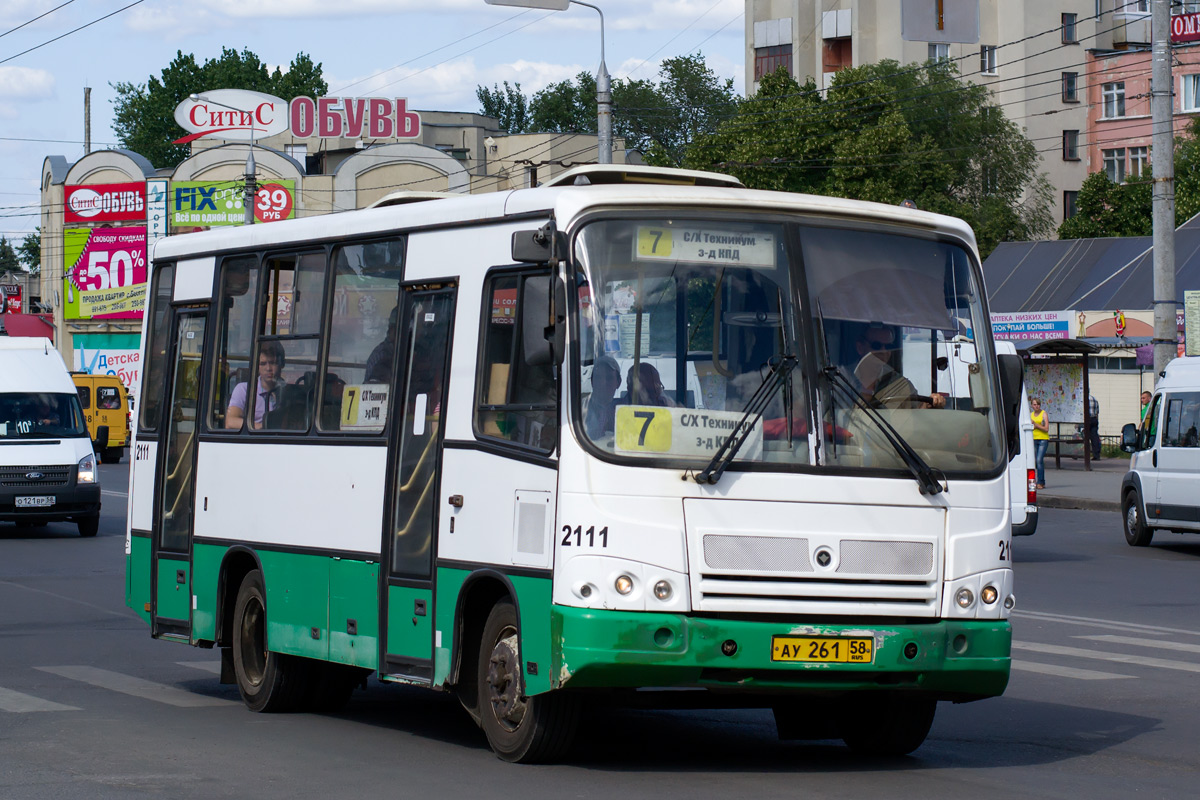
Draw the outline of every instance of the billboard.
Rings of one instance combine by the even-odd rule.
[[[73,338],[73,370],[90,374],[106,374],[116,376],[129,391],[131,403],[139,398],[141,375],[139,334],[76,334]]]
[[[147,278],[146,230],[144,226],[133,227],[64,229],[64,319],[141,319],[144,310]]]
[[[177,181],[170,184],[168,207],[171,228],[181,226],[213,227],[245,224],[244,202],[245,184],[239,180],[229,181]],[[294,179],[268,180],[258,187],[255,198],[254,213],[256,222],[267,222],[295,218],[295,196]]]
[[[227,141],[253,141],[288,131],[296,138],[416,138],[420,136],[421,120],[418,112],[409,110],[407,98],[373,97],[296,97],[289,101],[262,92],[234,89],[219,89],[187,97],[174,110],[174,120],[189,134],[173,142],[181,145],[207,136]]]
[[[69,223],[100,223],[141,220],[146,218],[146,183],[127,183],[92,185],[68,185],[65,189],[64,222]]]
[[[1016,312],[994,313],[990,315],[994,339],[999,340],[1029,340],[1033,341],[1071,338],[1071,324],[1077,315],[1071,311],[1048,311],[1044,312]]]

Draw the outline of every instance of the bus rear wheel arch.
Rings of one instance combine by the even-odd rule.
[[[312,680],[306,660],[272,651],[268,648],[265,588],[261,571],[256,569],[246,574],[240,586],[234,608],[231,645],[237,686],[244,702],[250,710],[257,712],[287,712],[298,709],[308,693]]]

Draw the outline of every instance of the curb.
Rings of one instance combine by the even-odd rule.
[[[1116,501],[1049,495],[1039,492],[1038,499],[1038,506],[1042,508],[1053,508],[1098,511],[1120,513],[1120,503]]]

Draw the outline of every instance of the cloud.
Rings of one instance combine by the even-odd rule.
[[[35,68],[0,66],[0,98],[41,100],[53,98],[55,90],[55,79],[49,71]]]

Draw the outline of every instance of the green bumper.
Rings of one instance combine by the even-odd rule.
[[[1010,673],[1011,627],[1007,621],[934,621],[912,624],[799,625],[790,623],[702,618],[671,614],[624,612],[553,606],[553,625],[562,649],[555,654],[554,688],[643,687],[703,687],[716,690],[784,692],[799,691],[837,692],[888,689],[904,689],[932,693],[940,699],[969,700],[1002,695]],[[779,635],[820,636],[871,636],[875,641],[873,661],[868,664],[788,663],[772,661],[772,637]]]

